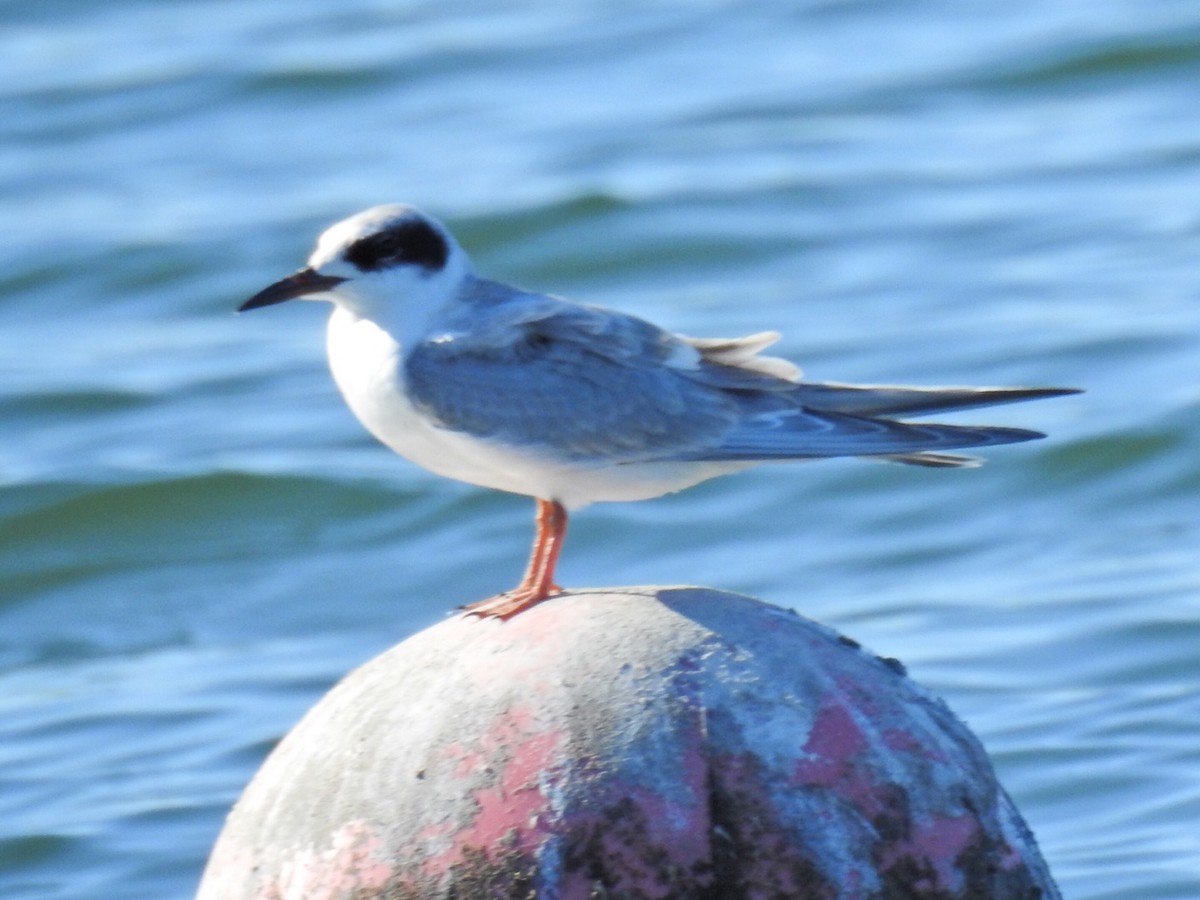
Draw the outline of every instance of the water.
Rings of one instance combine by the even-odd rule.
[[[597,506],[576,517],[560,575],[570,585],[699,582],[795,607],[908,664],[914,677],[946,698],[983,739],[1070,898],[1200,897],[1200,562],[1200,327],[1195,260],[1200,257],[1200,11],[1193,2],[763,3],[242,3],[5,3],[0,56],[0,417],[0,894],[7,898],[188,898],[225,812],[272,744],[341,673],[466,602],[512,584],[527,553],[532,502],[436,479],[376,448],[344,409],[323,367],[321,307],[302,303],[235,318],[237,303],[300,263],[321,226],[376,201],[412,201],[447,220],[487,275],[630,310],[690,334],[721,335],[779,328],[785,351],[818,379],[1082,385],[1089,393],[975,417],[1050,431],[1050,441],[992,451],[986,468],[968,472],[923,471],[850,461],[759,469],[651,503]]]

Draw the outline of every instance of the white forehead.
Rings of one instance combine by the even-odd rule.
[[[357,240],[379,231],[398,219],[404,217],[430,219],[414,207],[403,204],[386,204],[373,207],[342,220],[329,227],[319,236],[315,248],[309,258],[308,265],[317,270],[338,258],[343,251]]]

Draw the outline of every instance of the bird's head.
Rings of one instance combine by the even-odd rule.
[[[321,234],[306,267],[258,292],[238,308],[241,312],[299,298],[329,300],[371,319],[403,314],[406,310],[428,313],[453,296],[471,272],[470,262],[462,248],[439,222],[408,205],[378,205],[334,224]]]

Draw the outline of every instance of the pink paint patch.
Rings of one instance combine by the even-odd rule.
[[[861,730],[848,711],[841,705],[828,704],[821,709],[811,730],[804,748],[806,753],[818,758],[841,761],[864,751],[867,747],[867,741]]]
[[[847,800],[865,816],[871,817],[883,811],[881,799],[888,785],[876,781],[871,770],[861,758],[869,748],[869,742],[849,712],[842,705],[828,704],[819,712],[803,750],[805,758],[798,760],[789,781],[791,787],[802,788],[821,787],[828,788]]]
[[[466,778],[481,770],[486,765],[486,759],[481,752],[469,751],[458,744],[450,744],[441,751],[444,757],[456,760],[457,764],[452,773],[453,777],[460,779]]]
[[[945,755],[935,751],[916,737],[911,732],[894,728],[885,730],[882,734],[882,740],[885,746],[890,750],[916,755],[935,762],[946,763]]]
[[[924,827],[918,829],[913,839],[913,844],[932,859],[956,859],[979,835],[979,824],[975,817],[964,814],[959,816],[938,817]]]
[[[490,731],[478,736],[473,746],[467,747],[460,743],[448,744],[441,752],[447,759],[455,759],[458,763],[453,772],[453,776],[460,779],[471,777],[506,754],[512,741],[522,735],[536,731],[536,718],[533,712],[524,708],[516,707],[509,710],[502,719],[498,720]]]
[[[449,847],[425,857],[422,866],[427,874],[438,877],[448,874],[451,868],[463,862],[470,850],[481,850],[490,856],[498,847],[508,852],[533,854],[551,832],[556,817],[543,787],[562,763],[562,750],[566,736],[562,731],[549,731],[527,735],[522,730],[534,727],[533,717],[523,710],[498,721],[490,731],[480,736],[475,748],[456,747],[456,753],[462,761],[475,763],[474,774],[491,770],[490,783],[472,791],[477,810],[469,822],[453,823],[447,828],[438,828],[435,837],[449,840]]]

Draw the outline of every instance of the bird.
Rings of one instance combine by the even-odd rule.
[[[302,298],[332,302],[326,346],[331,375],[350,409],[371,434],[399,455],[443,477],[536,498],[535,535],[526,571],[516,588],[463,607],[468,615],[506,620],[563,591],[554,578],[570,514],[594,502],[647,500],[764,462],[854,456],[934,468],[978,465],[976,458],[945,452],[1027,441],[1046,436],[1026,429],[907,421],[911,416],[1078,393],[1074,388],[922,387],[806,382],[793,362],[762,353],[781,337],[772,330],[732,339],[691,337],[665,330],[635,315],[523,289],[478,276],[466,252],[441,222],[408,204],[380,204],[337,222],[320,234],[305,267],[259,291],[239,306],[239,313]]]

